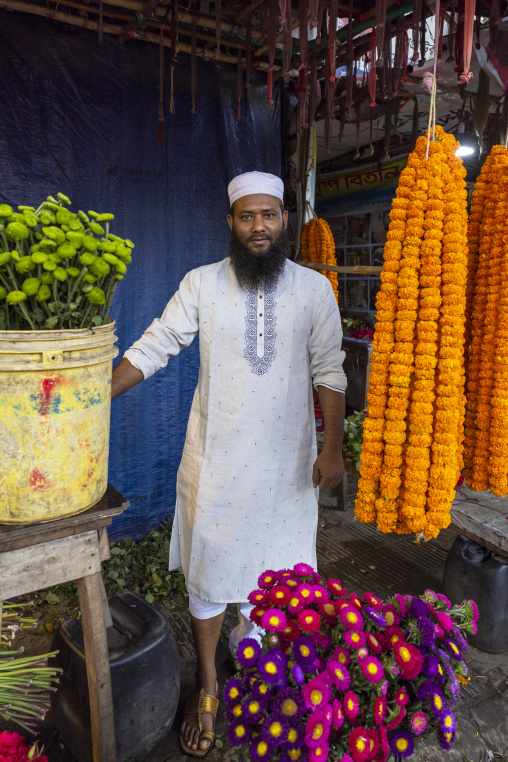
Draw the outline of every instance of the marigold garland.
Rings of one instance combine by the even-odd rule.
[[[380,290],[376,302],[377,311],[368,399],[368,416],[365,420],[359,486],[355,509],[356,517],[364,523],[375,522],[382,532],[423,533],[428,540],[450,523],[449,513],[456,483],[461,468],[464,410],[464,382],[463,353],[467,264],[467,223],[465,173],[461,160],[455,157],[456,139],[438,126],[426,160],[426,137],[421,137],[402,172],[391,211]]]
[[[314,218],[302,227],[301,241],[301,248],[302,258],[306,261],[329,265],[337,266],[335,250],[335,240],[326,219]],[[321,274],[328,278],[331,284],[338,303],[338,277],[336,272],[325,270],[318,270]]]
[[[471,339],[467,360],[467,399],[465,425],[465,474],[467,486],[482,491],[490,488],[495,495],[503,496],[508,493],[508,232],[507,224],[508,204],[508,150],[501,146],[494,146],[483,167],[474,189],[468,231],[470,254],[468,269],[471,280],[468,293],[471,303],[468,313],[467,334]]]

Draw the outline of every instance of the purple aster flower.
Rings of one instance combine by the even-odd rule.
[[[463,669],[465,674],[467,675],[469,671],[467,665],[464,661],[461,661],[460,664]]]
[[[423,618],[418,618],[417,623],[420,633],[422,646],[429,648],[434,643],[436,636],[435,628],[434,625],[428,617]]]
[[[251,740],[251,732],[248,724],[241,720],[229,724],[228,729],[228,736],[231,746],[236,747],[246,746]]]
[[[370,606],[365,606],[364,612],[377,626],[382,627],[386,627],[387,623],[385,618],[382,613],[376,610]]]
[[[423,701],[427,699],[435,689],[439,690],[438,686],[433,680],[429,679],[424,681],[417,687],[417,698],[419,701]]]
[[[454,626],[452,632],[452,636],[455,640],[460,650],[464,653],[466,653],[468,649],[468,642],[466,638],[462,633],[460,629],[456,626]]]
[[[274,755],[275,746],[262,738],[258,737],[249,745],[249,755],[253,762],[270,762]]]
[[[435,655],[430,653],[425,657],[422,670],[424,674],[428,677],[433,678],[438,678],[439,672],[439,665],[440,663],[438,657]]]
[[[268,653],[259,658],[257,666],[258,671],[263,680],[274,685],[279,685],[283,683],[285,678],[286,660],[280,649],[270,649]]]
[[[430,703],[432,711],[437,719],[441,719],[443,712],[447,709],[444,697],[439,687],[435,686],[434,690],[431,690],[429,694],[428,699]]]
[[[304,730],[301,722],[293,723],[290,722],[286,731],[286,734],[281,744],[282,748],[289,751],[299,749],[304,746]]]
[[[428,618],[428,610],[427,605],[424,601],[419,598],[412,598],[409,608],[409,613],[414,617],[418,619]]]
[[[462,654],[458,646],[451,638],[444,639],[443,647],[454,659],[458,661],[462,660]]]
[[[301,693],[297,688],[287,687],[277,692],[272,704],[273,710],[285,716],[291,721],[297,720],[305,713],[306,709],[304,701]]]
[[[438,737],[442,748],[447,750],[451,748],[455,736],[455,732],[451,732],[440,730],[438,733]]]
[[[395,756],[405,758],[411,756],[414,751],[414,742],[411,733],[404,731],[398,731],[391,733],[389,737],[390,747]]]
[[[282,754],[280,758],[280,762],[308,762],[308,751],[302,747],[297,749],[298,750],[287,751]]]
[[[252,692],[256,695],[258,695],[263,698],[268,698],[274,690],[272,686],[265,683],[260,680],[256,680],[252,685]]]
[[[450,654],[446,651],[441,648],[437,648],[437,653],[440,657],[446,661],[449,661],[450,659]]]
[[[242,719],[246,722],[252,725],[256,725],[260,723],[265,714],[267,706],[267,699],[259,696],[253,693],[244,702],[242,708]]]
[[[292,651],[293,657],[296,663],[305,668],[305,667],[312,666],[317,656],[317,652],[315,646],[309,638],[303,636],[295,639],[292,644]]]
[[[243,667],[249,668],[255,665],[261,652],[261,647],[258,641],[252,638],[244,638],[239,645],[236,654],[236,658]]]
[[[276,747],[280,746],[286,738],[289,727],[288,719],[279,713],[271,713],[265,720],[262,727],[261,737],[269,743],[274,745]]]
[[[291,670],[291,674],[293,679],[298,686],[302,686],[305,682],[306,678],[302,668],[298,664],[294,664]]]
[[[244,697],[245,693],[243,689],[242,683],[239,679],[235,678],[231,678],[227,683],[225,687],[224,696],[226,704],[234,704],[241,700]]]
[[[442,713],[440,717],[440,723],[442,731],[448,733],[455,733],[456,727],[456,720],[454,715],[450,708],[446,708]]]

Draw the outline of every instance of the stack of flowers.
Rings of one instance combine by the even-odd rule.
[[[376,299],[377,311],[368,399],[369,419],[365,422],[358,495],[355,510],[357,518],[364,523],[376,522],[382,532],[419,533],[429,540],[450,524],[449,513],[456,483],[462,468],[463,425],[465,408],[463,352],[467,266],[467,223],[465,173],[461,160],[455,157],[456,140],[436,126],[436,142],[430,142],[428,160],[426,156],[426,137],[420,138],[401,175],[390,215],[391,221],[385,246],[381,288]]]
[[[302,259],[305,261],[335,266],[337,265],[335,250],[335,242],[329,226],[325,219],[314,218],[302,227],[301,243],[301,249]],[[319,270],[320,273],[329,279],[338,303],[338,282],[337,273],[333,271],[323,270]]]
[[[506,253],[508,237],[507,211],[508,207],[508,150],[501,146],[494,146],[482,169],[473,193],[468,234],[470,254],[468,265],[468,294],[469,300],[466,330],[470,342],[467,360],[467,405],[465,425],[465,476],[467,485],[474,490],[491,490],[495,495],[505,496],[508,492],[508,260]]]
[[[339,580],[330,579],[323,585],[318,574],[307,564],[297,564],[292,570],[268,571],[260,576],[259,587],[248,598],[255,606],[251,617],[266,630],[261,645],[251,637],[240,642],[236,656],[240,671],[225,687],[229,740],[234,747],[242,747],[253,762],[276,760],[283,762],[386,762],[390,753],[404,758],[412,755],[418,740],[436,732],[443,749],[449,749],[454,739],[456,723],[451,707],[459,696],[461,683],[467,682],[467,668],[462,656],[467,650],[466,633],[476,632],[477,607],[471,600],[453,608],[446,598],[429,590],[420,598],[397,595],[385,602],[368,592],[361,598],[343,588]]]
[[[47,756],[43,755],[39,750],[37,744],[25,745],[23,737],[17,733],[8,731],[4,731],[0,733],[0,762],[48,762]]]

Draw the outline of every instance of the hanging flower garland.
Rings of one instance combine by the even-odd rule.
[[[324,219],[314,218],[302,227],[301,241],[301,249],[302,259],[305,261],[335,266],[337,265],[335,250],[335,240],[328,224]],[[336,271],[318,270],[321,274],[328,278],[331,284],[338,303],[338,279]]]
[[[436,142],[430,142],[426,159],[427,137],[421,137],[402,172],[391,211],[380,290],[376,302],[377,311],[368,399],[368,417],[365,421],[358,492],[355,514],[364,523],[376,522],[382,532],[423,533],[428,540],[450,523],[449,511],[461,465],[464,409],[464,373],[462,364],[467,260],[465,171],[461,161],[455,157],[456,141],[439,126],[435,128]]]
[[[506,255],[508,236],[506,225],[508,206],[508,149],[495,145],[483,167],[474,189],[468,235],[471,252],[468,267],[470,275],[476,278],[469,291],[469,297],[473,293],[472,304],[468,313],[467,333],[471,341],[467,359],[467,400],[465,424],[465,473],[467,486],[482,491],[490,488],[495,495],[505,496],[508,492],[508,328],[508,259]]]

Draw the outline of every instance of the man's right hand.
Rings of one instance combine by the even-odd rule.
[[[123,393],[144,379],[143,373],[132,365],[125,357],[116,367],[113,371],[111,386],[111,397],[112,399]]]

